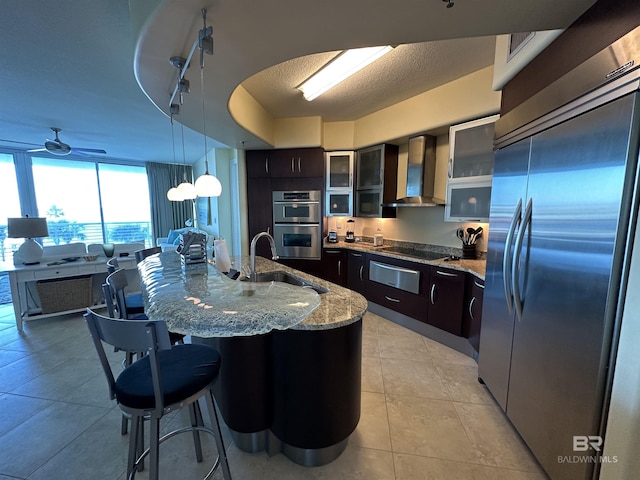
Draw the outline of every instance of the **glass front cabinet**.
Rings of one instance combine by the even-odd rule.
[[[398,146],[391,144],[382,144],[362,149],[357,151],[356,162],[356,195],[355,204],[357,217],[396,218],[396,208],[383,205],[396,201],[397,188]]]
[[[325,184],[326,190],[325,197],[326,201],[325,216],[353,216],[353,185],[354,151],[325,152],[326,162],[326,177]]]
[[[447,175],[447,196],[445,210],[445,221],[460,222],[468,221],[489,222],[489,216],[493,167],[493,150],[494,126],[499,114],[468,122],[450,127],[449,136],[450,154]]]

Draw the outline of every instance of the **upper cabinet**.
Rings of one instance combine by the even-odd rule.
[[[353,175],[354,151],[335,151],[325,153],[326,161],[326,190],[341,189],[352,189],[353,185]]]
[[[491,185],[493,169],[493,145],[495,121],[500,117],[496,115],[450,127],[449,137],[450,153],[448,168],[447,189],[447,195],[445,211],[445,221],[469,221],[488,222],[491,193]]]
[[[325,216],[353,216],[353,177],[354,155],[353,151],[325,152],[326,179],[325,184],[326,192],[325,197],[326,201]]]
[[[274,150],[275,153],[271,160],[271,176],[283,178],[290,177],[322,177],[324,174],[324,151],[320,148],[303,148],[299,149],[290,149]]]
[[[246,153],[247,178],[263,178],[267,177],[280,178],[303,177],[323,177],[324,173],[324,151],[320,148],[302,148],[298,149],[256,150],[248,150]]]
[[[377,217],[396,218],[396,209],[392,207],[382,207],[386,203],[390,203],[396,201],[397,185],[398,149],[397,145],[382,144],[357,151],[356,162],[356,217]]]

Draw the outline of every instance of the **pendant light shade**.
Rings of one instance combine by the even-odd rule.
[[[196,190],[193,184],[185,180],[177,188],[178,193],[182,198],[182,200],[191,200],[195,199],[197,195]]]
[[[208,173],[205,173],[198,178],[195,183],[195,189],[198,197],[215,197],[220,196],[222,190],[222,186],[220,181],[214,176]]]
[[[173,187],[168,190],[167,195],[167,199],[170,201],[182,201],[185,199],[181,196],[180,192],[177,187]]]

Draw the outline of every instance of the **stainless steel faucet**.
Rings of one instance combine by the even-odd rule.
[[[250,281],[257,282],[257,276],[255,262],[255,254],[256,244],[258,240],[262,237],[267,237],[269,241],[272,253],[272,259],[276,260],[279,258],[277,254],[274,238],[267,232],[260,232],[254,236],[251,242],[250,247],[250,270],[249,275]]]

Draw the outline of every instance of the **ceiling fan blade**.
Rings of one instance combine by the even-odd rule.
[[[47,151],[47,149],[45,148],[41,148],[37,149],[31,149],[27,150],[28,153],[41,152]]]
[[[72,152],[75,153],[89,153],[104,154],[108,153],[106,151],[102,149],[98,149],[80,148],[72,147]]]

